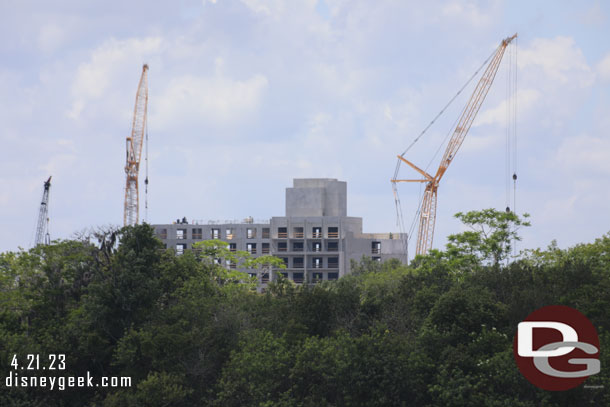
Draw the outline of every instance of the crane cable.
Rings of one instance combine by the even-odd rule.
[[[511,194],[510,185],[511,159],[512,113],[512,104],[513,100],[512,89],[512,46],[508,50],[508,57],[506,61],[508,66],[506,78],[506,89],[505,89],[507,97],[505,113],[505,164],[504,162],[505,170],[504,176],[505,182],[505,202],[506,212],[510,213]]]
[[[497,53],[497,48],[482,64],[467,81],[439,112],[432,120],[420,133],[403,152],[400,157],[402,157],[412,148],[427,131],[446,110],[455,100],[470,83],[478,74],[480,70],[484,68],[495,54]],[[394,175],[394,179],[396,179],[398,174],[398,170],[401,162],[401,160],[398,160],[396,170]]]
[[[145,169],[146,173],[145,182],[145,217],[144,221],[148,223],[148,186],[149,182],[148,173],[148,146],[149,142],[148,133],[148,123],[146,123],[146,128],[145,139],[146,143],[145,148]]]
[[[508,70],[506,86],[507,95],[506,112],[505,151],[505,194],[506,212],[516,214],[517,172],[517,106],[518,98],[517,91],[518,87],[517,80],[518,65],[517,64],[518,43],[516,42],[509,49]],[[516,246],[516,239],[512,239],[511,245],[513,257],[517,255]],[[512,209],[511,206],[511,191],[512,193]],[[512,180],[512,192],[511,189],[511,178]],[[509,260],[507,257],[507,265]]]
[[[514,74],[513,87],[514,85],[513,94],[514,95],[513,102],[513,115],[512,119],[513,121],[512,125],[513,133],[513,143],[512,147],[513,151],[513,173],[512,177],[513,181],[513,210],[516,215],[517,178],[517,162],[518,164],[517,155],[517,119],[518,97],[517,93],[518,87],[518,41],[516,41],[514,45]],[[512,245],[513,251],[513,255],[517,256],[516,239],[513,239]]]
[[[518,78],[517,74],[519,66],[518,64],[519,46],[519,40],[520,39],[516,38],[515,45],[515,61],[514,65],[515,69],[514,76],[515,76],[514,83],[514,92],[513,90],[515,96],[513,101],[514,105],[513,112],[514,112],[513,117],[513,172],[513,211],[517,212],[517,108],[517,104],[519,100],[517,93],[518,88]]]

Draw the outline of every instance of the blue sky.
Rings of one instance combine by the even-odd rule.
[[[129,134],[135,93],[143,62],[149,63],[149,152],[150,160],[149,223],[168,223],[177,218],[218,219],[267,218],[284,214],[284,189],[299,177],[330,177],[348,181],[348,214],[363,217],[365,232],[398,231],[390,181],[399,155],[507,35],[518,32],[518,80],[517,211],[530,213],[533,226],[523,231],[523,247],[545,247],[554,238],[561,247],[591,241],[610,230],[610,7],[607,2],[452,1],[232,0],[102,2],[98,1],[2,1],[0,8],[0,130],[0,251],[31,246],[43,183],[49,175],[53,176],[50,205],[52,238],[67,238],[89,228],[123,223],[125,137]],[[459,211],[505,206],[504,137],[507,63],[502,64],[494,85],[460,151],[440,184],[434,247],[444,247],[446,235],[463,230],[452,215]],[[468,99],[461,96],[406,156],[422,167],[428,163]],[[400,194],[407,223],[414,217],[420,191],[416,185],[400,185]]]

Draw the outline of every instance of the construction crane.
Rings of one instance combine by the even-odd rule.
[[[434,177],[403,157],[406,152],[398,156],[397,170],[394,177],[391,181],[395,187],[396,183],[403,182],[410,182],[427,183],[425,188],[420,208],[420,212],[416,250],[416,255],[425,255],[432,247],[436,215],[438,186],[443,176],[454,159],[468,132],[493,82],[506,48],[518,35],[514,35],[503,40],[493,55],[474,91],[463,111],[450,139],[437,171]],[[421,175],[424,179],[397,179],[398,169],[402,161]]]
[[[40,207],[36,231],[35,242],[35,246],[43,244],[50,244],[49,221],[48,208],[50,188],[51,184],[51,175],[44,184],[43,194]]]
[[[137,224],[139,219],[139,203],[138,176],[143,142],[146,128],[148,95],[147,78],[148,65],[144,63],[136,97],[131,135],[126,138],[126,163],[125,167],[126,177],[124,208],[124,225],[127,226]]]

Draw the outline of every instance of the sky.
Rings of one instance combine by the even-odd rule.
[[[610,230],[610,3],[598,1],[467,1],[313,0],[43,1],[1,0],[0,5],[0,222],[0,252],[32,246],[44,181],[52,175],[49,210],[51,239],[67,239],[92,229],[123,224],[125,138],[130,134],[135,96],[143,62],[148,64],[149,206],[148,223],[169,223],[178,218],[213,220],[254,218],[261,219],[284,215],[285,191],[294,178],[333,177],[348,182],[348,215],[364,217],[364,232],[398,232],[391,182],[397,158],[493,52],[503,38],[519,33],[510,58],[505,55],[491,90],[461,148],[440,184],[434,247],[443,249],[447,235],[465,230],[453,216],[455,212],[506,207],[507,78],[516,59],[516,143],[510,150],[518,178],[514,210],[529,213],[532,226],[523,230],[519,249],[545,247],[554,239],[561,248],[593,241]],[[404,157],[434,172],[441,158],[435,155],[469,98],[475,79]],[[407,228],[415,215],[421,190],[417,184],[400,184],[399,191]],[[417,176],[402,166],[400,178]],[[140,219],[145,217],[141,192]]]

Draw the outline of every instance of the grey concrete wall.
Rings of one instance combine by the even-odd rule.
[[[295,179],[293,182],[293,188],[286,188],[286,216],[291,217],[320,216],[347,216],[347,183],[333,179]]]
[[[286,213],[288,217],[324,216],[325,198],[325,189],[316,187],[317,188],[286,188]]]
[[[325,192],[325,199],[324,216],[339,216],[343,217],[347,216],[347,183],[335,180],[333,180],[326,185]]]

